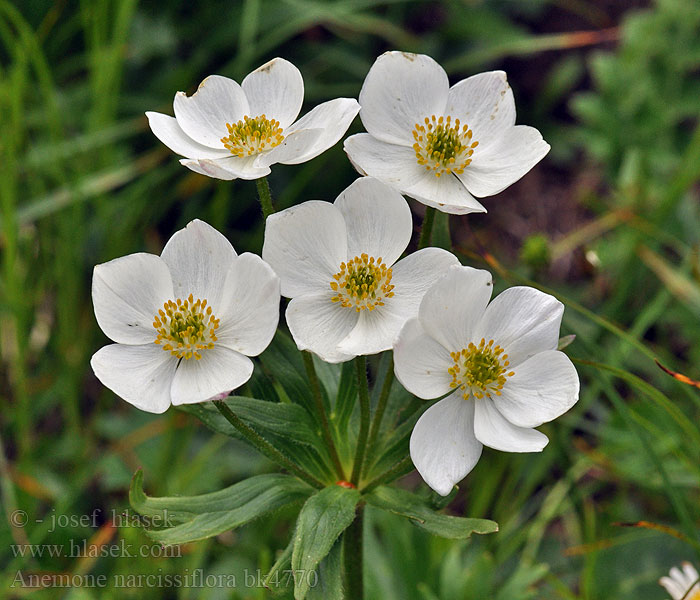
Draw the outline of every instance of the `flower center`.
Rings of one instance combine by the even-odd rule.
[[[225,123],[230,135],[221,138],[221,142],[234,156],[241,157],[254,155],[278,146],[284,139],[279,121],[267,119],[264,114],[253,118],[245,116],[235,124]]]
[[[378,306],[383,306],[386,298],[393,297],[392,270],[383,263],[381,257],[376,259],[364,253],[361,255],[340,264],[340,271],[333,276],[334,280],[330,282],[330,287],[337,294],[331,298],[333,302],[340,302],[343,307],[355,307],[357,312],[364,310],[373,310]]]
[[[426,117],[423,124],[416,123],[413,133],[415,141],[413,146],[418,164],[423,166],[429,171],[433,171],[436,177],[440,177],[444,173],[454,173],[461,174],[471,162],[471,157],[479,142],[472,140],[473,132],[466,124],[460,127],[460,120],[456,118],[453,124],[451,116],[437,118],[434,114],[430,118]]]
[[[689,595],[688,600],[700,600],[700,590],[698,590],[690,596]]]
[[[462,390],[464,399],[467,400],[472,395],[479,399],[485,396],[490,398],[492,394],[500,395],[507,378],[515,375],[513,371],[506,371],[509,363],[502,347],[494,344],[494,339],[487,342],[482,338],[478,346],[472,343],[460,351],[451,353],[455,365],[448,369],[448,373],[452,376],[451,388],[458,388]]]
[[[219,320],[213,315],[211,306],[207,306],[207,300],[194,299],[192,294],[185,300],[178,299],[174,301],[168,300],[155,316],[153,325],[158,333],[154,343],[162,346],[163,350],[169,352],[179,359],[189,359],[193,357],[197,360],[202,359],[201,350],[213,348],[216,340],[215,330],[219,327]]]

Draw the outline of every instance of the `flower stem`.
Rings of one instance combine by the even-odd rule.
[[[418,250],[422,249],[430,245],[432,237],[432,230],[435,217],[435,213],[436,209],[427,205],[426,207],[425,213],[418,244]]]
[[[381,424],[394,378],[393,358],[392,356],[383,384],[381,392],[371,426],[367,446],[368,451],[371,456],[378,436]]]
[[[266,177],[263,177],[256,179],[256,184],[258,195],[262,210],[264,219],[266,220],[268,216],[274,213],[275,209],[272,202],[272,198],[269,184]]]
[[[356,600],[361,600],[364,598],[363,593],[363,544],[364,508],[362,505],[358,505],[355,519],[351,525],[346,529],[343,535],[344,551],[344,558],[346,582],[347,597]]]
[[[311,384],[316,410],[321,422],[323,439],[329,451],[336,471],[341,480],[345,480],[346,476],[335,446],[331,433],[330,428],[322,398],[321,391],[313,360],[313,356],[306,350],[301,352],[303,358],[307,376]]]
[[[223,400],[214,400],[213,403],[219,411],[235,429],[236,429],[256,448],[263,454],[279,465],[288,470],[307,483],[319,489],[323,488],[324,484],[294,463],[288,458],[273,446],[253,429],[244,423],[226,404]]]
[[[414,467],[410,456],[406,456],[392,467],[374,479],[366,486],[362,490],[363,494],[371,491],[378,486],[387,483],[389,483],[402,476],[407,474],[412,471]]]
[[[367,376],[366,363],[366,358],[363,356],[358,356],[355,360],[360,406],[360,428],[351,478],[351,483],[357,486],[360,479],[363,465],[369,427],[370,414],[369,395],[369,384]]]

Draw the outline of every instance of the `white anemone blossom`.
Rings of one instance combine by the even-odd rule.
[[[360,178],[343,191],[333,204],[321,201],[309,201],[267,217],[262,256],[281,277],[281,294],[292,299],[286,311],[287,324],[299,349],[311,351],[327,362],[343,362],[356,356],[377,353],[391,348],[395,338],[405,321],[416,314],[423,294],[450,266],[459,263],[453,254],[438,248],[425,248],[399,260],[410,240],[412,232],[412,217],[407,202],[398,192],[371,178]]]
[[[249,357],[259,355],[270,344],[279,320],[279,278],[261,258],[249,253],[238,255],[225,237],[205,222],[194,220],[171,237],[160,256],[144,253],[131,254],[96,266],[93,273],[92,294],[96,319],[104,333],[116,343],[104,347],[92,356],[91,365],[98,379],[115,393],[141,410],[156,413],[163,413],[169,406],[200,402],[219,397],[244,384],[252,374],[253,364]]]
[[[366,77],[359,96],[361,119],[368,133],[354,135],[345,140],[344,147],[351,161],[360,173],[378,178],[423,203],[447,213],[460,214],[487,211],[476,199],[497,194],[522,177],[548,153],[550,147],[535,128],[515,124],[516,113],[513,95],[503,71],[486,72],[469,77],[450,87],[446,73],[438,63],[428,56],[392,51],[382,55],[376,60]]]
[[[700,576],[695,568],[688,562],[682,563],[682,570],[677,567],[673,567],[670,571],[669,575],[660,578],[659,582],[671,596],[673,600],[700,600]]]
[[[153,112],[146,112],[151,129],[158,139],[175,152],[185,157],[179,162],[197,173],[224,180],[259,178],[270,174],[270,166],[276,163],[298,164],[314,158],[338,142],[360,109],[356,99],[338,98],[319,105],[295,122],[303,103],[304,85],[301,73],[292,63],[280,58],[275,58],[246,76],[241,85],[225,76],[212,75],[203,80],[195,94],[189,97],[183,92],[176,92],[173,105],[175,117]]]
[[[453,268],[424,295],[417,317],[407,321],[394,345],[395,375],[408,391],[425,400],[448,395],[428,408],[415,425],[410,441],[410,454],[415,466],[427,484],[441,495],[448,495],[455,484],[467,475],[479,460],[483,445],[506,452],[539,452],[548,443],[548,437],[533,428],[560,416],[578,401],[579,379],[570,358],[557,349],[563,305],[553,297],[530,287],[513,287],[500,294],[489,304],[493,286],[491,275],[487,271],[459,266]]]

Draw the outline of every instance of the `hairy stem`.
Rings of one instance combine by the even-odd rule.
[[[214,404],[219,411],[235,429],[236,429],[257,449],[267,457],[292,473],[307,483],[319,489],[323,488],[324,484],[312,475],[301,468],[293,462],[273,446],[253,429],[244,423],[226,404],[223,400],[214,400]]]
[[[366,359],[364,356],[358,356],[355,360],[360,406],[360,428],[351,478],[351,483],[357,486],[361,476],[368,436],[370,415],[369,394],[369,384],[367,376]]]
[[[324,441],[330,453],[333,464],[340,479],[344,480],[346,476],[337,452],[331,433],[330,428],[322,398],[321,391],[313,360],[312,354],[306,351],[301,351],[307,375],[311,385],[317,413],[320,419]]]
[[[274,213],[275,209],[272,202],[272,198],[269,184],[266,177],[263,177],[256,179],[256,184],[259,200],[262,210],[264,219],[266,220],[268,216]]]

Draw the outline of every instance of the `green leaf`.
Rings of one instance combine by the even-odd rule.
[[[431,509],[422,498],[408,491],[388,486],[380,486],[364,497],[368,504],[407,518],[420,527],[440,537],[455,539],[467,539],[472,533],[486,534],[498,531],[498,523],[485,519],[456,517],[440,514]]]
[[[295,576],[295,600],[304,600],[313,582],[310,572],[315,571],[317,566],[328,554],[341,533],[352,523],[355,517],[355,509],[360,497],[359,490],[330,485],[309,498],[301,509],[297,523],[292,559],[292,566]]]
[[[279,556],[263,581],[263,586],[274,594],[286,590],[289,584],[288,575],[291,571],[291,560],[294,541],[293,536],[287,546]]]
[[[164,497],[156,498],[146,496],[142,487],[143,473],[140,469],[134,474],[130,491],[130,501],[134,509],[142,515],[150,517],[153,526],[165,526],[161,529],[153,529],[146,531],[151,538],[163,544],[180,544],[207,538],[242,525],[285,506],[299,501],[307,497],[313,492],[313,488],[292,476],[275,473],[255,476],[218,491],[191,497]]]
[[[298,405],[285,403],[276,403],[252,398],[237,396],[232,396],[224,400],[230,409],[243,421],[265,437],[286,439],[313,447],[317,446],[320,438],[315,431],[315,425],[308,412]],[[178,406],[183,411],[194,415],[213,430],[238,439],[244,439],[239,433],[217,409],[211,402],[191,404]]]
[[[291,401],[304,407],[313,415],[315,411],[312,393],[309,382],[305,374],[305,369],[301,355],[293,341],[289,336],[280,330],[278,330],[272,342],[265,352],[260,355],[260,360],[266,372],[270,373],[279,386],[278,393],[282,391]]]
[[[352,360],[342,364],[340,381],[333,411],[331,416],[337,427],[339,432],[346,432],[353,412],[357,403],[357,381],[354,366]]]
[[[321,562],[317,570],[309,572],[306,576],[309,580],[310,587],[305,600],[342,600],[346,597],[343,584],[343,572],[341,562],[341,552],[342,544],[339,539],[334,545],[329,553]]]
[[[281,452],[322,480],[333,478],[326,447],[322,445],[322,437],[313,419],[305,409],[296,404],[273,402],[244,397],[234,396],[224,400],[228,407],[247,425],[251,427]],[[177,408],[195,416],[211,429],[237,439],[246,440],[216,408],[212,402],[181,405]]]

